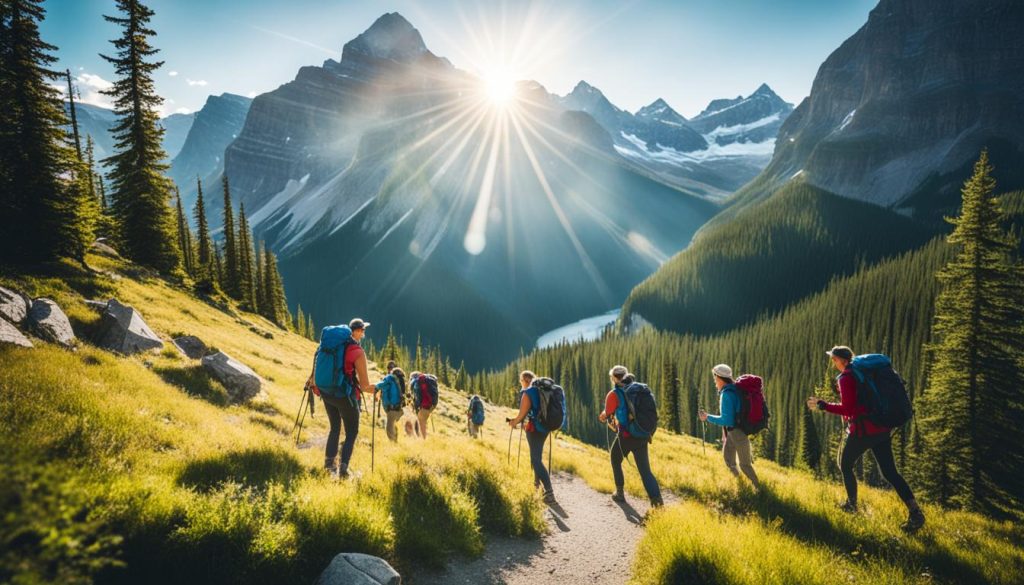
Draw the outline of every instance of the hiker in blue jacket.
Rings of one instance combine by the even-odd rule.
[[[736,415],[740,412],[741,406],[739,391],[734,385],[733,373],[731,367],[725,364],[718,364],[712,370],[720,401],[719,415],[710,415],[702,409],[698,413],[700,419],[723,427],[723,457],[728,468],[734,476],[739,477],[740,469],[756,489],[760,488],[759,481],[753,466],[752,450],[749,438],[745,432],[736,426]],[[737,467],[737,457],[740,463]]]
[[[520,382],[522,389],[520,393],[520,408],[518,414],[513,418],[509,419],[508,424],[513,429],[523,423],[529,447],[531,464],[534,472],[535,486],[543,485],[545,492],[543,498],[545,503],[552,504],[556,502],[554,495],[549,473],[543,462],[543,454],[544,446],[549,434],[547,430],[541,427],[536,419],[539,403],[535,403],[537,395],[531,385],[536,376],[532,371],[526,370],[520,373]]]
[[[388,373],[383,380],[375,385],[380,392],[382,406],[386,413],[386,433],[390,441],[397,442],[398,435],[396,425],[404,413],[406,387],[404,371],[396,365],[394,361],[390,361],[387,366]]]

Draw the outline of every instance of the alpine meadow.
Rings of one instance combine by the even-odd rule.
[[[1024,571],[1024,315],[1024,4],[1016,0],[873,0],[869,3],[531,0],[253,1],[242,4],[185,0],[0,0],[0,452],[0,584],[242,583],[340,585],[555,584],[1018,584]]]

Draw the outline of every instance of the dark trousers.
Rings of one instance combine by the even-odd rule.
[[[534,472],[535,484],[538,483],[542,484],[547,492],[552,492],[552,487],[549,473],[543,462],[544,452],[544,448],[548,433],[544,432],[531,432],[527,431],[526,435],[529,447],[531,463]]]
[[[859,436],[847,435],[839,452],[838,463],[841,471],[849,502],[857,504],[857,481],[854,471],[855,464],[868,449],[872,451],[883,476],[892,486],[902,500],[906,502],[914,498],[912,490],[897,469],[892,449],[891,436],[889,432],[872,435]]]
[[[621,435],[616,437],[611,447],[611,462],[616,489],[622,491],[624,484],[624,477],[622,469],[623,460],[631,453],[648,497],[653,501],[661,501],[660,487],[651,470],[648,452],[649,440],[630,437],[622,437]]]
[[[341,450],[341,463],[346,466],[351,458],[359,428],[359,408],[346,398],[337,398],[322,396],[330,425],[330,429],[326,443],[325,458],[333,460],[337,454],[341,428],[343,423],[345,432],[345,440]]]

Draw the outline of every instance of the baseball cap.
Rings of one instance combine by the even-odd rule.
[[[837,357],[841,359],[848,360],[852,360],[854,356],[853,352],[850,347],[844,346],[835,346],[830,350],[826,351],[826,354],[832,356]]]
[[[370,326],[370,322],[367,322],[360,318],[355,318],[350,321],[349,326],[351,330],[355,330],[362,329],[366,328]]]

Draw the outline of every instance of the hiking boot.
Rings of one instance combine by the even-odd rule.
[[[553,491],[546,491],[543,496],[543,502],[548,505],[553,505],[557,503],[554,495]]]
[[[858,512],[857,504],[847,501],[837,507],[838,509],[846,513],[850,514],[854,514]]]
[[[333,477],[337,475],[337,468],[335,459],[325,459],[323,470],[326,475]]]
[[[913,533],[922,528],[925,523],[925,517],[920,509],[910,511],[909,516],[907,521],[900,526],[902,530],[907,533]]]
[[[348,464],[343,462],[338,470],[338,477],[344,479],[348,478],[350,476]]]
[[[651,499],[651,507],[654,508],[660,508],[664,506],[664,501],[660,498],[656,498],[658,499]]]
[[[612,494],[611,499],[615,502],[620,503],[624,503],[626,500],[623,492],[621,489],[616,491],[616,492]]]

